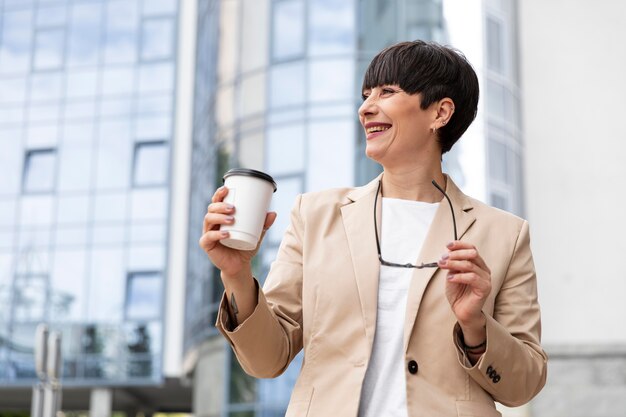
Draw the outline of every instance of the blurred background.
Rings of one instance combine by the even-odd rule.
[[[550,357],[547,386],[529,405],[514,409],[499,407],[505,416],[570,417],[625,417],[626,411],[626,275],[623,265],[626,229],[623,215],[626,185],[626,135],[623,131],[626,84],[626,2],[617,0],[0,0],[0,416],[28,416],[35,373],[33,349],[36,324],[46,323],[63,336],[63,410],[66,415],[130,416],[188,412],[199,417],[283,417],[302,358],[298,357],[284,375],[274,380],[257,380],[244,375],[226,342],[213,327],[222,290],[220,279],[197,244],[209,199],[229,167],[257,168],[272,174],[279,185],[272,204],[279,215],[255,263],[255,275],[263,277],[276,253],[296,194],[311,190],[365,184],[380,170],[364,156],[364,136],[356,117],[364,68],[379,50],[400,40],[433,40],[460,48],[474,65],[482,85],[478,119],[444,160],[445,169],[467,194],[529,219],[543,314],[543,343]]]

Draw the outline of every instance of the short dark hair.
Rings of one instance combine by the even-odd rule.
[[[476,117],[479,94],[479,87],[477,75],[464,55],[456,49],[431,42],[417,40],[409,42],[401,42],[386,48],[377,54],[370,63],[365,73],[362,88],[364,90],[385,85],[397,85],[409,94],[421,94],[421,108],[425,109],[437,101],[447,97],[454,101],[455,111],[448,124],[439,129],[438,137],[443,153],[450,150]]]

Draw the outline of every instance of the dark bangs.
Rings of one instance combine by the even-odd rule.
[[[365,73],[362,88],[364,90],[385,85],[397,85],[409,94],[422,93],[421,107],[426,108],[437,100],[447,97],[454,99],[453,88],[449,81],[458,79],[459,73],[456,62],[459,58],[450,56],[454,52],[437,44],[421,41],[415,41],[396,44],[383,50],[372,60]]]

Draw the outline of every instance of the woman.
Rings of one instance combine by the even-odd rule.
[[[373,59],[365,74],[359,118],[367,137],[366,155],[383,166],[383,174],[364,187],[308,193],[298,197],[291,214],[291,222],[262,290],[252,276],[250,263],[256,251],[240,252],[221,246],[219,241],[229,235],[218,230],[220,224],[230,224],[235,209],[222,202],[229,190],[218,189],[206,214],[201,245],[220,272],[226,290],[216,325],[231,344],[244,370],[255,377],[275,377],[285,370],[295,355],[304,347],[304,360],[286,416],[498,416],[493,400],[512,406],[524,404],[536,395],[545,384],[547,358],[540,345],[540,315],[527,222],[464,195],[441,169],[441,156],[453,146],[475,118],[478,99],[478,77],[461,53],[431,42],[403,42],[383,50]],[[268,213],[264,228],[270,228],[277,214]]]

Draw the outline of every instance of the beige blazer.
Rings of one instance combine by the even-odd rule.
[[[224,297],[216,325],[230,343],[244,370],[255,377],[268,378],[280,375],[299,351],[304,348],[304,361],[287,410],[287,417],[357,417],[361,390],[373,343],[376,322],[379,269],[374,232],[373,206],[379,178],[362,187],[310,193],[299,196],[291,213],[291,221],[265,283],[258,296],[258,305],[252,315],[234,330],[230,324]],[[404,326],[407,402],[409,416],[473,416],[488,417],[501,415],[495,409],[494,400],[510,406],[525,404],[542,389],[546,379],[547,357],[540,345],[540,312],[527,222],[508,213],[488,206],[463,194],[448,177],[446,191],[454,206],[459,238],[476,246],[492,272],[492,291],[483,308],[487,321],[487,351],[473,367],[468,363],[458,340],[458,325],[445,294],[446,271],[435,269],[415,270],[410,284]],[[444,199],[437,210],[417,262],[438,260],[453,236],[450,208]]]

